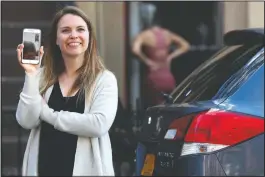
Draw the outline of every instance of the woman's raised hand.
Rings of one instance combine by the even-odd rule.
[[[33,73],[38,70],[41,64],[41,62],[44,52],[43,47],[42,45],[39,51],[39,53],[40,59],[39,64],[35,65],[37,64],[23,64],[22,61],[22,54],[24,46],[23,44],[19,44],[17,48],[17,56],[19,64],[20,64],[25,71],[25,72],[29,73]]]

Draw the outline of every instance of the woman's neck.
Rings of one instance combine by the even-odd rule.
[[[77,73],[75,72],[82,66],[84,58],[85,57],[81,56],[75,57],[63,56],[65,68],[65,73],[67,77],[76,77]]]

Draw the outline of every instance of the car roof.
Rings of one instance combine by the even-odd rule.
[[[252,44],[263,44],[264,46],[264,28],[251,28],[247,29],[243,29],[235,30],[229,32],[224,35],[224,41],[225,45],[232,46],[230,45],[235,45]]]

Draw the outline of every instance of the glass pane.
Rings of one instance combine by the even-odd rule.
[[[253,46],[251,47],[247,46],[243,46],[234,46],[226,47],[215,55],[215,56],[208,60],[194,71],[180,86],[175,89],[172,95],[174,99],[174,103],[180,103],[198,101],[208,100],[212,99],[224,84],[230,78],[252,59],[253,56],[260,50],[260,46]]]

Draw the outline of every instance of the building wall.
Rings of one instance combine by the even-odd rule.
[[[264,2],[248,2],[248,27],[260,27],[264,28]]]
[[[102,17],[101,22],[102,25],[100,26],[101,30],[100,36],[102,37],[100,41],[101,50],[107,66],[110,70],[114,72],[118,80],[119,94],[122,100],[125,100],[125,43],[125,39],[124,35],[125,31],[123,2],[100,2],[101,7],[101,13]]]
[[[224,32],[228,32],[228,31],[236,29],[249,28],[258,28],[260,27],[264,28],[264,2],[249,2],[245,1],[245,2],[241,1],[237,1],[231,2],[232,1],[228,2],[223,2],[224,8],[224,21],[223,26],[224,24]]]
[[[225,33],[232,30],[246,28],[248,23],[247,20],[247,2],[233,2],[229,1],[231,2],[222,2],[223,4],[224,17],[223,26],[224,33]]]

